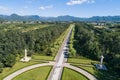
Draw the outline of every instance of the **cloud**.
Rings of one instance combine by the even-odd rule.
[[[27,1],[27,3],[31,4],[33,2],[31,1]]]
[[[96,1],[94,0],[71,0],[65,4],[68,5],[73,5],[86,3],[94,3]]]
[[[40,10],[44,10],[48,9],[53,8],[53,5],[48,5],[50,6],[40,6],[39,8]]]
[[[0,6],[0,11],[5,11],[9,10],[9,8],[2,6]]]
[[[0,12],[3,13],[11,12],[12,10],[12,8],[9,8],[4,6],[0,6]]]
[[[36,1],[34,0],[26,0],[26,3],[31,4]]]
[[[24,6],[24,9],[28,9],[28,6]]]
[[[30,13],[26,10],[20,10],[15,12],[18,14],[21,15],[29,14]]]

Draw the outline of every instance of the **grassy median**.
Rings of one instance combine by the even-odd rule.
[[[52,67],[38,67],[40,68],[36,68],[25,72],[19,75],[12,80],[46,80],[50,71]]]
[[[9,68],[4,68],[3,72],[1,73],[0,74],[0,80],[4,80],[2,79],[4,78],[10,74],[20,69],[31,65],[38,64],[42,63],[43,62],[39,62],[31,61],[27,63],[24,63],[19,61],[17,62],[16,63],[12,68],[7,67]]]
[[[79,73],[73,70],[66,68],[64,68],[62,76],[62,80],[88,80],[86,77]]]

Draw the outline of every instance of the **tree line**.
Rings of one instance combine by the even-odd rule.
[[[24,49],[26,48],[30,51],[28,55],[32,55],[33,53],[37,53],[47,55],[52,55],[51,50],[51,45],[53,45],[54,41],[68,28],[68,24],[64,23],[57,23],[57,24],[47,27],[40,29],[33,30],[31,31],[23,32],[20,30],[13,30],[11,29],[7,31],[1,30],[0,33],[0,72],[1,72],[3,67],[11,67],[15,64],[16,58],[18,55],[20,56],[24,55],[21,53],[24,53]]]
[[[110,68],[115,71],[119,73],[120,73],[119,70],[120,72],[120,32],[116,31],[118,32],[108,31],[110,30],[96,28],[91,25],[90,25],[83,23],[77,23],[75,26],[75,32],[74,39],[75,37],[74,46],[75,50],[76,48],[77,54],[77,55],[81,55],[92,59],[99,60],[101,55],[104,55],[105,59],[105,61]]]

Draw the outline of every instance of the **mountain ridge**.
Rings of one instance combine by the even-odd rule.
[[[17,14],[12,14],[10,15],[0,15],[0,20],[15,21],[89,21],[87,22],[91,21],[98,22],[96,21],[101,22],[107,22],[105,21],[110,22],[120,22],[120,16],[119,15],[117,16],[95,16],[88,18],[84,18],[76,17],[68,15],[59,16],[55,17],[44,17],[36,15],[29,15],[21,16]]]

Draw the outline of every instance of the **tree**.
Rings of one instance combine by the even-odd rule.
[[[51,56],[52,54],[52,52],[50,47],[48,47],[46,54],[47,56]]]
[[[15,63],[16,61],[16,57],[12,54],[8,54],[7,56],[6,54],[5,60],[6,58],[5,62],[5,66],[8,67],[12,67]]]
[[[30,56],[34,53],[38,53],[46,55],[46,54],[51,56],[52,55],[51,48],[50,46],[55,43],[53,42],[68,28],[68,24],[64,23],[58,23],[56,24],[52,23],[48,24],[49,26],[44,28],[40,28],[44,25],[36,24],[26,24],[25,25],[26,21],[23,21],[24,24],[19,23],[17,24],[4,24],[0,25],[0,62],[3,63],[4,67],[11,67],[15,64],[16,58],[16,56],[20,55],[21,57],[21,54],[25,48],[28,48],[31,52],[27,55],[31,55]],[[36,28],[38,29],[33,29]]]
[[[3,70],[3,63],[0,62],[0,74]]]

